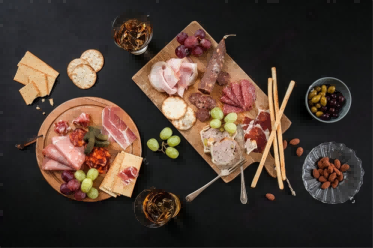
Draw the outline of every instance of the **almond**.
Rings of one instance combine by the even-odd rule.
[[[296,153],[298,157],[302,156],[303,152],[303,148],[302,147],[298,147],[296,151]]]
[[[317,164],[319,169],[323,169],[324,167],[323,163],[321,162],[323,161],[318,161],[318,163]]]
[[[317,169],[313,169],[312,173],[314,177],[314,178],[318,179],[320,176],[320,174],[318,170]]]
[[[328,173],[330,174],[333,173],[333,168],[334,167],[330,166],[326,169],[328,169]]]
[[[294,139],[292,139],[289,143],[294,146],[299,144],[300,143],[300,139],[296,138]]]
[[[330,162],[327,160],[325,160],[321,163],[323,163],[324,167],[326,167],[326,168],[330,166]]]
[[[334,181],[334,182],[331,183],[331,185],[334,189],[338,186],[339,182],[336,178]]]
[[[344,177],[342,173],[337,177],[337,178],[339,182],[343,181]]]
[[[343,172],[347,171],[350,167],[348,164],[343,164],[340,169],[341,172]]]
[[[283,149],[285,150],[287,147],[287,141],[285,140],[283,140]]]
[[[323,163],[324,161],[328,161],[329,163],[329,158],[328,157],[324,157],[319,160]]]
[[[337,176],[336,173],[332,173],[331,175],[330,173],[329,180],[330,182],[334,182],[334,180],[335,180]]]
[[[267,199],[271,201],[275,200],[275,196],[273,194],[267,193],[266,195]]]
[[[326,189],[330,187],[330,182],[328,181],[326,182],[325,182],[321,185],[321,189]]]
[[[318,169],[318,173],[319,171],[320,176],[323,175],[323,170],[322,169]]]
[[[323,177],[324,176],[326,178],[330,177],[329,176],[328,170],[326,169],[324,169]]]
[[[342,174],[334,165],[333,170],[336,174],[338,176],[340,176]]]
[[[327,181],[325,177],[324,176],[320,176],[319,178],[319,182],[323,182],[322,183]]]
[[[335,159],[334,162],[335,167],[338,169],[340,169],[341,165],[341,162],[337,159]]]

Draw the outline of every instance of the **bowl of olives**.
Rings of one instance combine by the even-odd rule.
[[[351,94],[347,86],[340,80],[336,78],[330,77],[325,77],[317,80],[312,84],[310,86],[305,97],[306,105],[308,111],[315,119],[325,123],[332,123],[336,122],[340,120],[346,115],[350,108],[351,104]]]

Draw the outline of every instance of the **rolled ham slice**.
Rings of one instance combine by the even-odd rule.
[[[42,167],[43,170],[55,171],[58,170],[74,170],[68,166],[65,165],[57,161],[47,157],[44,157]]]
[[[53,137],[52,139],[52,143],[54,144],[56,148],[65,158],[72,166],[73,170],[79,170],[83,164],[85,160],[84,147],[75,147],[70,141],[69,136],[64,136],[60,137]]]
[[[73,168],[73,167],[69,162],[57,149],[54,144],[50,144],[42,150],[42,154],[46,157],[54,160],[66,166]],[[59,136],[58,138],[60,138]]]

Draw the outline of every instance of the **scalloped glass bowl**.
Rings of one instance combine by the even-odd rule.
[[[343,203],[353,199],[354,195],[358,193],[363,182],[364,171],[362,167],[362,162],[356,155],[355,151],[347,147],[343,144],[332,142],[326,142],[328,143],[323,143],[312,149],[311,151],[307,156],[303,165],[302,172],[302,177],[305,188],[310,193],[312,197],[324,203],[331,204]],[[334,189],[330,187],[324,190],[321,189],[321,183],[313,177],[312,172],[313,169],[317,168],[317,161],[322,157],[327,157],[331,159],[339,159],[342,164],[346,163],[350,165],[350,169],[344,173],[344,180]]]

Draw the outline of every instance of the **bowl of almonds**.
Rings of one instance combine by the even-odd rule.
[[[324,203],[332,204],[343,203],[349,200],[353,200],[353,197],[358,193],[363,182],[364,171],[362,167],[362,162],[356,155],[355,151],[347,147],[343,144],[332,142],[326,142],[328,143],[323,143],[312,149],[310,153],[307,156],[303,165],[302,173],[302,177],[306,190],[310,193],[312,197]]]

